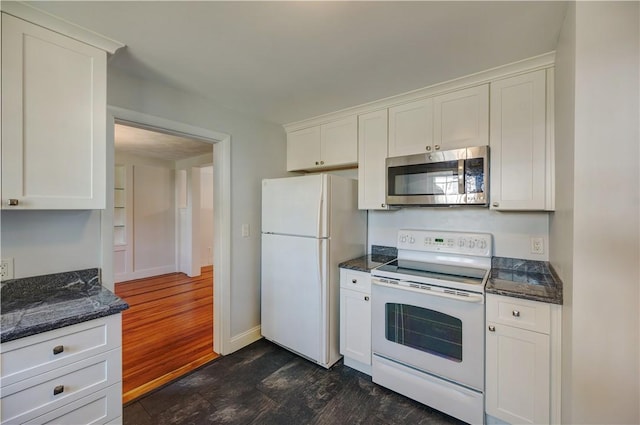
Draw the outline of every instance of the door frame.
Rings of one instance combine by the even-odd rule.
[[[231,220],[231,145],[231,135],[224,133],[210,130],[114,106],[107,106],[106,188],[107,192],[106,208],[101,213],[102,254],[101,256],[103,285],[114,291],[113,250],[113,199],[115,155],[114,140],[114,125],[118,122],[127,123],[199,140],[213,144],[214,196],[214,235],[213,239],[214,259],[214,299],[213,350],[217,353],[224,355],[229,353],[231,348],[230,327],[230,320]]]

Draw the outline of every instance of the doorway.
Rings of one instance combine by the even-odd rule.
[[[156,130],[166,133],[192,138],[213,144],[214,218],[213,254],[214,260],[213,279],[215,283],[216,295],[214,299],[213,352],[227,355],[230,344],[230,311],[229,307],[230,279],[230,135],[196,127],[169,120],[115,107],[109,107],[109,117],[107,129],[107,186],[109,190],[115,190],[115,166],[114,129],[116,123],[124,124]],[[102,214],[102,243],[103,285],[114,290],[113,250],[114,232],[114,198],[107,199],[107,208]]]

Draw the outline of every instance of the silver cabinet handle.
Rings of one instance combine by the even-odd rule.
[[[320,164],[323,165],[324,165],[324,161],[320,161]]]
[[[364,300],[367,301],[369,301],[370,297],[368,296],[364,296]]]
[[[435,144],[437,145],[433,146],[435,147],[435,150],[439,150],[440,149],[440,145]]]
[[[489,324],[488,329],[490,332],[495,332],[495,326],[491,325],[490,326]]]
[[[520,312],[517,310],[513,310],[512,313],[513,316],[516,317],[520,317]]]
[[[319,165],[319,162],[317,161],[315,161],[315,165]]]
[[[499,205],[499,202],[493,202],[492,206],[495,207],[499,207],[500,203]]]
[[[18,206],[19,204],[19,200],[17,199],[9,199],[8,201],[8,205],[11,206]]]
[[[426,146],[426,150],[429,151],[431,151],[431,146]]]
[[[58,345],[53,348],[53,355],[57,355],[63,353],[64,351],[64,346],[62,345]]]
[[[64,385],[57,385],[53,390],[53,394],[54,396],[60,394],[64,392]]]
[[[383,208],[385,208],[386,207],[384,203],[382,203],[381,206]]]
[[[352,283],[355,284],[357,284],[357,279],[352,279]]]

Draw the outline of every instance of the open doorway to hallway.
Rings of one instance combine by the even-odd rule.
[[[114,130],[115,159],[114,170],[113,250],[115,293],[129,303],[130,307],[123,315],[123,402],[130,401],[204,364],[218,356],[213,350],[213,288],[214,284],[213,253],[213,145],[180,135],[168,134],[158,130],[116,123]]]

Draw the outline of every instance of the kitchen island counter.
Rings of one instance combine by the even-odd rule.
[[[501,257],[493,257],[491,273],[485,288],[486,293],[494,294],[554,304],[563,304],[562,282],[548,262]]]
[[[0,291],[1,302],[0,329],[0,342],[6,342],[98,318],[120,313],[129,307],[127,303],[101,285],[99,268],[82,270],[3,281]]]

